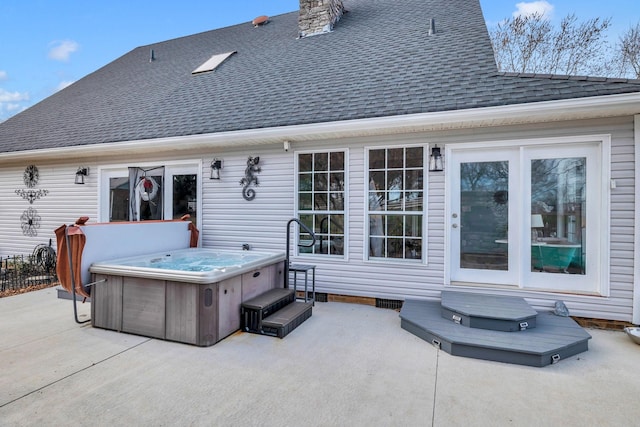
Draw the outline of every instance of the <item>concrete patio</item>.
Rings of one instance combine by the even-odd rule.
[[[111,426],[116,425],[161,426],[205,425],[226,426],[549,426],[632,425],[638,422],[640,387],[640,348],[622,332],[590,330],[589,351],[541,369],[451,356],[400,328],[398,312],[368,306],[339,303],[316,303],[312,317],[284,339],[280,339],[238,332],[212,347],[202,348],[98,329],[74,323],[72,301],[57,299],[54,287],[0,300],[0,361],[0,426],[47,425]],[[81,317],[89,318],[90,304],[78,304]]]

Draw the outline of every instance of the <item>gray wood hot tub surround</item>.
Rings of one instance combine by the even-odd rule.
[[[240,328],[240,307],[243,302],[271,289],[284,286],[284,262],[280,261],[215,283],[199,284],[151,278],[133,277],[120,275],[94,274],[94,281],[107,280],[95,286],[92,292],[92,325],[96,327],[201,346],[210,346],[236,331]]]

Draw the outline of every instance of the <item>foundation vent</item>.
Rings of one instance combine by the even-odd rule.
[[[316,292],[315,297],[315,301],[318,302],[328,302],[328,294],[326,293],[320,293]],[[308,293],[308,297],[312,297],[312,293]]]
[[[402,300],[398,300],[384,299],[376,298],[376,302],[375,307],[380,308],[398,310],[402,308],[403,302]]]

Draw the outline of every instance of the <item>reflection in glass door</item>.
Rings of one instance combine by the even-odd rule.
[[[481,151],[474,150],[454,152],[451,159],[451,188],[450,237],[451,248],[450,257],[451,264],[450,279],[457,282],[483,283],[513,285],[517,282],[517,265],[518,247],[513,234],[517,226],[517,207],[520,197],[512,188],[517,188],[517,171],[514,167],[518,160],[518,150],[496,150],[486,149]]]
[[[531,160],[531,271],[537,272],[586,275],[585,256],[586,252],[585,241],[586,208],[586,158],[581,157],[573,158],[555,158]]]
[[[509,192],[508,184],[509,164],[506,160],[496,162],[472,162],[460,164],[460,267],[464,269],[497,270],[508,270],[508,220],[509,208],[508,204]]]
[[[197,174],[173,174],[172,197],[172,219],[180,219],[185,215],[189,215],[191,221],[195,224],[197,224]]]

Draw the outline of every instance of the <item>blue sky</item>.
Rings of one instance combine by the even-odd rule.
[[[186,2],[159,0],[99,0],[95,1],[79,0],[1,0],[0,5],[0,105],[0,121],[19,112],[137,47],[178,37],[250,21],[261,14],[271,16],[296,10],[299,5],[299,0],[193,0]],[[515,13],[544,9],[551,19],[558,20],[570,13],[576,13],[579,18],[611,17],[613,25],[608,37],[612,43],[616,41],[619,33],[640,21],[640,0],[610,0],[606,1],[564,0],[521,1],[505,0],[480,0],[487,23],[491,26]]]

